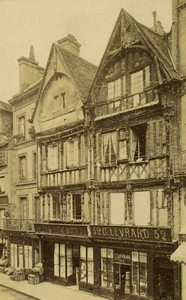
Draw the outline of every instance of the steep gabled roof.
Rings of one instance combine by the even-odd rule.
[[[56,49],[61,57],[65,63],[72,77],[76,87],[78,90],[80,94],[83,99],[87,97],[90,88],[96,72],[97,68],[96,66],[84,59],[79,56],[76,55],[65,49],[61,46],[55,42],[54,46],[55,45]]]
[[[168,48],[168,43],[165,38],[165,37],[158,34],[157,33],[136,21],[132,16],[123,9],[121,9],[119,16],[116,22],[107,46],[103,56],[100,63],[98,70],[95,77],[94,82],[99,78],[99,76],[109,60],[123,50],[132,47],[141,43],[151,54],[163,70],[165,74],[168,81],[173,79],[177,80],[181,80],[180,76],[176,71],[173,64],[170,52]]]

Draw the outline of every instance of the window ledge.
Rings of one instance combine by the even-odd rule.
[[[117,168],[117,163],[112,163],[114,164],[101,164],[101,166],[99,167],[104,168],[113,168],[113,167]]]
[[[129,166],[130,165],[136,164],[134,165],[141,164],[147,164],[150,162],[148,160],[144,160],[142,161],[135,161],[129,162]]]

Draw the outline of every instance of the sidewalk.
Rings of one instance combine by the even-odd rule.
[[[0,274],[0,285],[10,288],[16,291],[30,296],[36,298],[34,299],[43,300],[59,300],[57,299],[64,300],[102,300],[105,298],[98,297],[93,295],[93,294],[82,291],[79,291],[77,286],[74,286],[66,287],[52,283],[47,282],[43,282],[37,285],[33,285],[29,284],[27,280],[18,282],[10,280],[9,276],[5,274],[1,273]]]

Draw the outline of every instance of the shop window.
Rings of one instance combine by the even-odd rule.
[[[120,129],[119,134],[119,147],[118,145],[119,149],[118,151],[119,153],[119,160],[127,159],[127,144],[126,139],[127,133],[126,135],[126,130],[122,129]]]
[[[67,167],[69,167],[78,166],[79,161],[78,156],[79,155],[78,148],[78,141],[77,139],[75,140],[69,140],[67,143]]]
[[[123,193],[111,193],[110,196],[110,224],[115,225],[123,225],[126,223],[127,219],[127,210],[125,200],[125,194]]]
[[[72,274],[73,276],[73,269],[72,254],[72,248],[67,247],[66,251],[67,259],[67,277],[71,276]]]
[[[48,168],[49,170],[53,170],[58,169],[58,148],[56,144],[52,144],[54,145],[49,145],[48,148]]]
[[[22,116],[18,117],[18,133],[22,138],[25,137],[25,116]]]
[[[66,277],[66,273],[65,271],[66,267],[65,252],[65,244],[61,244],[55,243],[54,250],[54,276],[65,278]]]
[[[132,161],[136,162],[140,162],[146,160],[147,156],[146,149],[146,136],[147,128],[146,124],[142,124],[131,128],[131,157]]]
[[[73,219],[80,219],[82,218],[82,214],[81,199],[81,194],[73,194],[72,197],[72,203],[73,215]]]
[[[93,253],[93,248],[91,247],[87,247],[81,246],[80,251],[80,281],[83,282],[91,284],[94,284],[94,270]]]
[[[21,181],[27,180],[26,179],[26,156],[24,155],[22,156],[20,156],[19,159],[19,176]]]
[[[53,219],[60,219],[60,202],[59,195],[57,194],[53,194],[52,197],[52,207]]]
[[[32,246],[27,244],[24,245],[22,244],[11,243],[10,246],[10,252],[11,266],[15,268],[19,267],[21,268],[32,269],[33,265],[32,258],[33,257]]]
[[[101,248],[101,287],[106,288],[112,290],[113,290],[114,286],[113,269],[113,249]]]
[[[105,164],[111,164],[116,163],[116,132],[111,132],[102,135],[102,162]]]
[[[132,252],[132,293],[135,294],[145,296],[147,296],[147,254],[142,252]]]
[[[140,192],[134,192],[133,195],[133,216],[135,225],[150,225],[150,215],[151,217],[150,208],[150,192],[148,191],[142,191]]]

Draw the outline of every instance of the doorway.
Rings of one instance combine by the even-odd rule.
[[[174,299],[174,270],[170,269],[162,268],[158,268],[157,273],[157,285],[158,297],[160,297],[164,294],[172,300]]]
[[[130,294],[130,284],[131,270],[131,266],[127,264],[123,264],[115,263],[114,266],[114,273],[115,291],[115,300],[120,300],[125,299],[125,295],[128,294]]]
[[[44,272],[44,276],[46,280],[51,280],[54,276],[54,243],[51,241],[43,241],[43,262]]]

